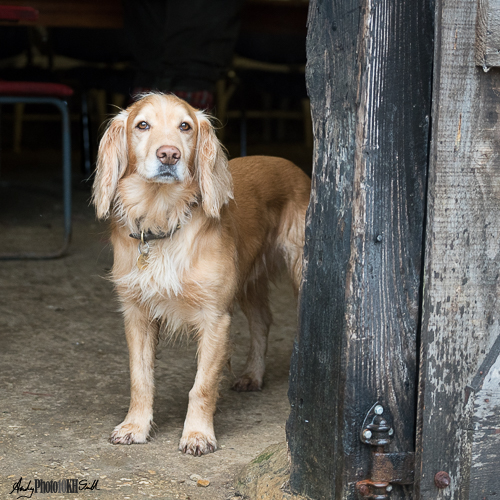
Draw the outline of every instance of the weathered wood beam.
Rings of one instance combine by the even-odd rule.
[[[487,70],[492,67],[500,67],[500,0],[478,0],[478,8],[476,24],[475,55],[476,64]]]
[[[422,417],[418,425],[417,448],[418,482],[415,497],[424,500],[443,498],[466,500],[492,498],[500,493],[500,317],[500,121],[500,70],[493,68],[487,73],[475,65],[474,46],[477,10],[477,0],[457,0],[450,2],[438,0],[436,4],[436,37],[432,140],[430,160],[425,276],[422,329],[422,369],[419,406]],[[445,471],[451,476],[451,484],[439,497],[434,482],[435,473]]]
[[[369,477],[369,447],[358,439],[363,420],[373,403],[379,401],[393,415],[395,432],[393,451],[414,451],[416,385],[417,381],[416,362],[425,197],[431,93],[433,14],[430,2],[423,0],[311,0],[309,14],[307,82],[311,100],[315,140],[313,188],[307,219],[304,271],[299,310],[299,333],[292,360],[289,398],[292,408],[287,427],[287,435],[292,459],[291,488],[314,499],[356,499],[355,482]],[[395,488],[391,498],[409,498],[406,490]]]

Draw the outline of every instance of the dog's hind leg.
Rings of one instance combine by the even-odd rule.
[[[238,392],[249,391],[257,391],[262,389],[269,329],[272,322],[272,316],[269,304],[268,294],[269,295],[267,275],[263,274],[257,280],[247,282],[246,287],[246,294],[243,294],[239,299],[240,306],[248,320],[250,332],[250,348],[245,366],[242,374],[235,382],[232,388]]]
[[[214,315],[212,319],[206,321],[199,333],[198,354],[198,366],[194,385],[189,394],[189,405],[182,435],[179,446],[180,450],[188,454],[199,456],[215,451],[217,447],[213,424],[213,416],[215,412],[218,393],[218,388],[222,372],[229,358],[229,340],[230,314],[226,313]]]
[[[135,305],[125,305],[124,315],[125,319],[125,330],[129,351],[131,386],[131,399],[128,413],[124,421],[114,429],[109,440],[113,444],[122,444],[145,443],[148,438],[153,418],[154,372],[155,351],[158,339],[159,326],[157,321],[149,320],[146,312]]]

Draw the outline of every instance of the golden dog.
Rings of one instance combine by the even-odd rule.
[[[229,162],[207,116],[175,96],[151,93],[146,95],[112,119],[100,143],[93,196],[98,218],[111,216],[114,259],[112,275],[122,306],[130,358],[131,400],[127,417],[111,434],[110,441],[117,445],[147,442],[153,418],[154,368],[155,353],[160,327],[170,333],[193,332],[198,342],[198,366],[194,385],[189,394],[189,404],[179,449],[192,455],[202,455],[217,450],[213,421],[221,374],[230,357],[230,324],[234,301],[238,301],[249,322],[251,337],[251,347],[243,374],[233,385],[237,391],[261,390],[264,373],[268,331],[272,319],[268,303],[268,281],[279,270],[279,261],[284,261],[297,291],[300,283],[305,220],[310,191],[310,180],[300,169],[287,160],[261,156],[235,159]]]

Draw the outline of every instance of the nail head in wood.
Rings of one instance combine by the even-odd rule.
[[[435,476],[434,481],[437,488],[442,489],[446,488],[450,485],[451,481],[451,479],[448,473],[444,471],[439,471]]]

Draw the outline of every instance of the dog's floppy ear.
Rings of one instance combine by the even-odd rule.
[[[108,217],[115,194],[117,188],[118,182],[125,172],[127,165],[128,157],[126,133],[126,123],[128,115],[127,111],[122,111],[111,120],[107,129],[102,138],[99,146],[96,173],[93,188],[93,195],[92,199],[95,206],[97,215],[100,219]]]
[[[199,110],[196,114],[199,126],[198,131],[197,154],[196,158],[198,179],[201,191],[202,201],[202,206],[206,214],[211,217],[219,218],[221,209],[224,204],[228,203],[233,196],[232,179],[228,166],[228,160],[222,146],[216,136],[213,126],[205,113]]]

